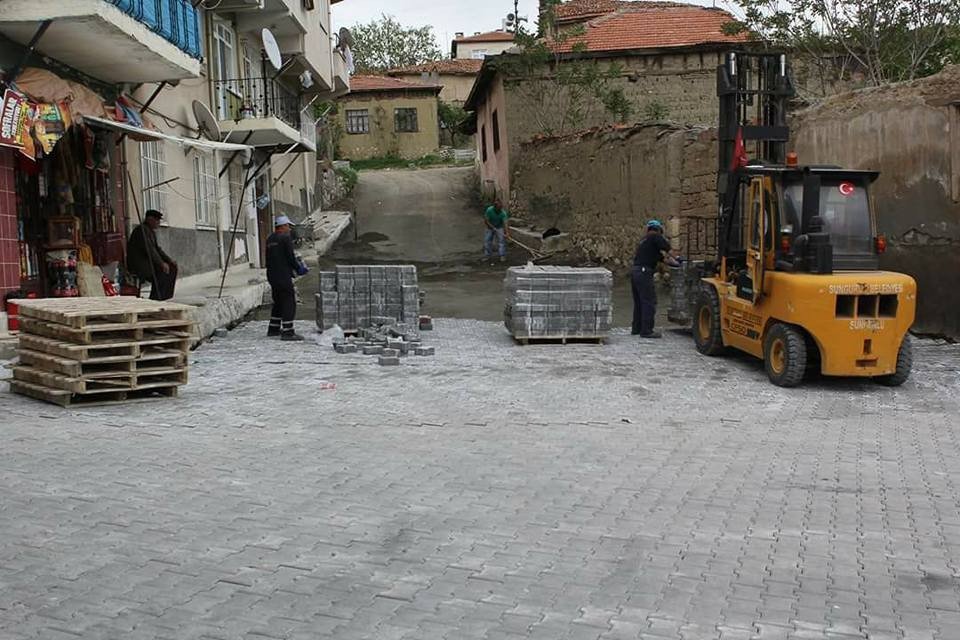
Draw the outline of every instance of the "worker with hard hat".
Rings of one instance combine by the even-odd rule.
[[[654,275],[658,265],[662,260],[673,266],[680,264],[673,257],[671,243],[665,238],[663,224],[658,220],[652,219],[647,222],[645,235],[638,245],[635,253],[631,275],[631,284],[634,306],[632,328],[632,334],[647,338],[661,338],[661,333],[654,331],[657,300],[654,281]]]
[[[294,322],[296,311],[296,292],[293,281],[294,275],[303,275],[307,273],[307,268],[296,256],[291,235],[292,223],[286,215],[280,215],[275,220],[275,231],[266,239],[266,256],[267,278],[271,288],[273,304],[267,336],[272,337],[278,336],[285,341],[303,341],[303,337],[294,331]]]

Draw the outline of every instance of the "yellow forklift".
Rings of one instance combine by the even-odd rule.
[[[800,384],[807,373],[819,372],[825,375],[869,377],[884,385],[898,386],[910,376],[912,357],[909,330],[915,318],[916,283],[909,275],[879,270],[879,259],[887,244],[878,232],[870,190],[879,173],[828,166],[802,166],[794,153],[786,154],[789,131],[786,122],[786,106],[794,92],[784,54],[731,52],[717,69],[720,109],[718,183],[719,207],[717,260],[703,264],[698,295],[690,314],[697,350],[714,357],[733,347],[763,359],[770,381],[784,388]]]

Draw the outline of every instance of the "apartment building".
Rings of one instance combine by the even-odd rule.
[[[51,264],[68,259],[90,261],[108,270],[124,263],[126,239],[145,209],[155,208],[166,214],[159,241],[179,263],[182,276],[213,270],[227,263],[261,265],[262,244],[277,213],[302,217],[312,209],[316,161],[315,105],[349,92],[348,56],[330,22],[330,4],[341,0],[71,0],[67,2],[4,0],[0,18],[0,63],[2,90],[0,141],[0,294],[17,290],[43,296],[63,293]],[[217,125],[201,125],[207,110]],[[68,237],[54,237],[58,229]]]

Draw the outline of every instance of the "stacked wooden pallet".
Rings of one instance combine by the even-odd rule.
[[[179,386],[187,383],[187,356],[191,342],[191,322],[188,317],[189,306],[125,297],[42,299],[20,301],[19,363],[14,366],[10,387],[13,392],[64,406],[118,402],[155,397],[175,397]]]

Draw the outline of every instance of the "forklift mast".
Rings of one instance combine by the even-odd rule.
[[[787,103],[796,93],[789,77],[785,53],[760,53],[730,52],[717,70],[717,91],[719,99],[718,162],[718,175],[717,190],[720,202],[718,221],[718,261],[740,245],[735,234],[738,230],[739,210],[742,204],[739,200],[742,171],[740,156],[746,153],[752,162],[781,165],[785,162],[789,130],[787,123]],[[739,149],[738,140],[742,141],[743,148]]]

